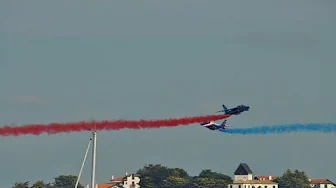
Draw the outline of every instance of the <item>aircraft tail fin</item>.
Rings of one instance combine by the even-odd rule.
[[[225,112],[227,109],[227,107],[223,104],[222,106]]]
[[[224,120],[221,124],[220,126],[225,127],[226,125],[227,120]]]

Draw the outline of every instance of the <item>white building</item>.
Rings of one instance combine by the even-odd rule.
[[[116,177],[112,176],[111,180],[112,181],[108,183],[98,184],[97,183],[96,188],[140,188],[139,182],[140,184],[140,179],[139,175],[135,174],[129,174],[129,176],[126,172],[126,175],[123,177]],[[90,185],[86,185],[86,188],[91,188]]]
[[[253,179],[260,180],[269,180],[273,181],[279,177],[277,176],[257,176]]]
[[[314,188],[335,188],[336,186],[336,184],[331,181],[327,179],[322,179],[318,178],[320,179],[314,178],[316,179],[309,179],[311,187]]]
[[[233,183],[228,185],[228,188],[278,188],[278,184],[272,181],[268,180],[255,180],[253,177],[253,173],[252,171],[246,163],[241,163],[238,167],[234,173],[234,179]]]
[[[121,187],[126,188],[140,188],[139,181],[140,183],[140,179],[139,175],[135,174],[129,174],[131,175],[127,175],[123,178],[122,182],[123,186]]]
[[[311,178],[309,179],[310,185],[313,188],[336,188],[336,184],[329,180],[330,179],[315,178]],[[271,180],[273,181],[279,177],[276,176],[256,176],[255,179],[260,180]]]

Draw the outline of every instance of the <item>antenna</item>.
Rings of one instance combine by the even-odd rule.
[[[95,188],[95,179],[96,163],[96,138],[97,140],[96,124],[95,125],[95,130],[93,132],[93,142],[92,157],[92,172],[91,176],[92,174],[91,181],[92,187],[90,188]]]
[[[96,145],[97,135],[96,128],[96,124],[94,121],[94,131],[92,132],[93,136],[90,139],[82,164],[77,180],[75,187],[76,188],[77,188],[82,171],[85,163],[89,148],[90,148],[91,141],[93,141],[92,156],[92,167],[91,176],[92,174],[91,181],[91,188],[95,188],[95,180],[96,162]]]

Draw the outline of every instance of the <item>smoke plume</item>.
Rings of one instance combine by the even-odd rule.
[[[221,132],[232,134],[242,134],[246,135],[265,134],[276,134],[304,132],[310,132],[331,133],[336,133],[336,123],[324,123],[326,124],[320,123],[313,123],[309,124],[291,124],[283,125],[265,126],[246,128],[238,128],[226,129]]]
[[[109,120],[101,121],[84,121],[80,122],[60,123],[38,124],[31,124],[19,126],[5,126],[0,128],[0,136],[9,136],[32,135],[39,135],[43,133],[52,134],[65,133],[86,131],[99,130],[109,130],[132,129],[146,129],[153,128],[170,127],[174,127],[182,125],[186,125],[208,121],[214,121],[230,117],[230,115],[215,115],[199,116],[191,117],[175,118],[159,120],[123,120],[107,121]]]

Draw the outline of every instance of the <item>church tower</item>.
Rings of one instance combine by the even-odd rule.
[[[235,181],[240,180],[253,180],[253,173],[249,167],[246,163],[240,163],[240,164],[234,173],[235,179]]]

